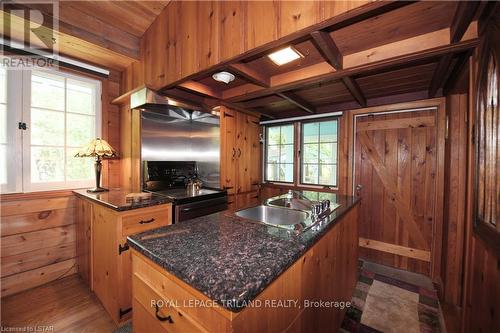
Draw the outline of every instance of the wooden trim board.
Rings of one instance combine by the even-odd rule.
[[[359,237],[359,246],[362,247],[376,250],[393,254],[407,257],[424,261],[430,262],[430,251],[421,250],[407,247],[388,243],[370,239],[363,238]]]

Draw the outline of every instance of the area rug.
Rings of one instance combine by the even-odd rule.
[[[340,332],[362,333],[366,332],[411,333],[429,333],[440,332],[439,313],[439,305],[436,291],[372,272],[360,267],[360,273],[352,301],[353,306],[347,310]]]

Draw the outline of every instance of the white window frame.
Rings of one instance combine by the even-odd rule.
[[[35,183],[31,182],[31,83],[32,70],[27,70],[23,71],[9,71],[14,73],[8,77],[7,82],[8,90],[7,101],[9,106],[8,117],[8,128],[14,127],[14,130],[8,130],[9,140],[12,140],[15,151],[7,156],[15,156],[15,158],[9,158],[9,170],[18,170],[15,174],[15,179],[12,184],[10,179],[6,187],[2,185],[1,192],[6,193],[33,192],[91,187],[95,185],[95,179],[72,181],[49,182]],[[95,137],[101,137],[102,127],[102,104],[101,100],[102,92],[102,88],[101,81],[81,76],[59,71],[51,70],[44,70],[45,72],[62,77],[66,80],[69,79],[86,82],[92,84],[96,84],[95,117]],[[18,130],[18,122],[23,122],[27,124],[27,130]],[[66,139],[66,121],[64,122],[65,130],[65,141]],[[64,111],[66,118],[66,105]],[[64,147],[66,153],[66,143]],[[66,159],[64,163],[66,168]],[[66,177],[66,169],[64,173]],[[64,102],[66,104],[66,98]]]
[[[298,163],[300,170],[299,168],[298,178],[297,182],[299,187],[315,188],[319,189],[324,188],[338,190],[339,186],[339,160],[340,138],[340,117],[330,117],[326,118],[303,121],[299,122],[298,142],[300,154]],[[318,122],[319,123],[328,121],[336,121],[337,129],[337,136],[336,140],[337,151],[336,162],[328,165],[336,165],[336,174],[335,172],[336,183],[335,185],[321,184],[303,183],[303,169],[304,149],[303,128],[305,124]],[[318,167],[322,164],[318,163]]]
[[[265,149],[263,149],[264,153],[263,163],[264,167],[263,173],[264,177],[264,182],[271,184],[274,184],[286,186],[294,186],[295,182],[296,171],[297,165],[295,155],[295,149],[297,144],[295,135],[296,127],[294,123],[281,123],[277,124],[270,125],[265,127],[264,132],[265,130]],[[293,172],[292,177],[292,181],[290,182],[275,180],[268,180],[268,164],[269,164],[267,160],[269,143],[269,138],[268,131],[269,133],[269,128],[274,127],[282,127],[285,126],[292,126],[293,132],[293,150],[294,154],[293,159],[293,163],[288,163],[292,165]],[[280,165],[285,163],[276,163]]]
[[[22,132],[18,127],[18,123],[22,121],[22,104],[23,100],[21,87],[23,77],[21,71],[13,70],[6,70],[6,77],[7,87],[6,91],[7,105],[6,104],[7,112],[7,158],[7,183],[0,186],[1,193],[11,193],[22,192],[23,186],[22,171]]]

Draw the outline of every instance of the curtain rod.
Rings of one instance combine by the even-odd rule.
[[[106,77],[109,76],[110,72],[109,70],[76,60],[60,55],[55,56],[51,55],[43,55],[43,57],[55,60],[62,64],[67,66],[66,67],[83,69],[84,71],[95,73],[101,76],[105,75]],[[15,41],[10,40],[7,42],[4,38],[0,37],[0,43],[4,48],[13,53],[23,55],[32,55],[41,56],[23,49],[25,46],[22,44]]]
[[[344,113],[340,111],[335,112],[325,113],[305,116],[292,117],[288,118],[278,119],[265,121],[261,121],[259,125],[265,125],[270,124],[283,123],[287,122],[304,120],[311,119],[323,118],[335,116],[340,116]]]

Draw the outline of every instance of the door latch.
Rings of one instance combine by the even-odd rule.
[[[120,256],[122,252],[129,250],[129,245],[126,243],[123,247],[120,243],[119,246],[118,250]]]
[[[27,130],[27,124],[23,122],[19,122],[18,125],[18,129],[23,130]]]

